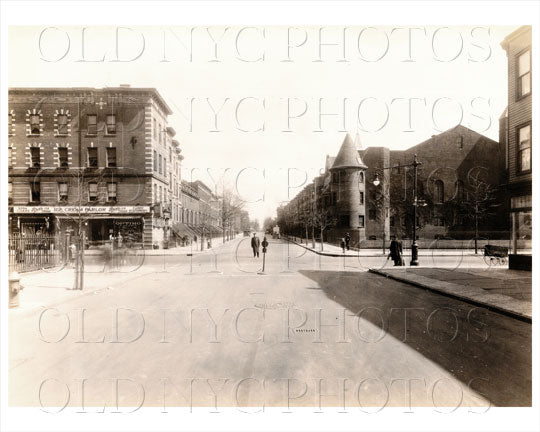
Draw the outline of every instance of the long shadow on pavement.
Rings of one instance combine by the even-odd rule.
[[[369,273],[301,270],[301,274],[316,282],[327,296],[363,319],[367,320],[445,369],[464,384],[488,399],[496,406],[532,406],[531,324],[425,290]],[[409,310],[405,321],[403,308],[419,308]]]

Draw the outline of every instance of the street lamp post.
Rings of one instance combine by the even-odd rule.
[[[413,242],[411,246],[411,259],[410,266],[419,266],[418,257],[418,248],[416,232],[417,222],[417,209],[418,205],[417,188],[417,169],[420,164],[417,160],[417,154],[414,155],[414,160],[412,165],[414,169],[414,175],[413,198],[413,207],[414,212],[413,221]]]
[[[394,168],[409,167],[414,167],[413,198],[413,242],[411,246],[411,259],[410,266],[419,266],[418,255],[418,246],[416,237],[417,215],[418,200],[417,191],[417,176],[418,166],[422,164],[418,161],[415,153],[413,162],[409,164],[399,165],[388,167],[378,168],[381,170],[385,170]],[[373,183],[376,187],[380,184],[379,175],[377,171]]]

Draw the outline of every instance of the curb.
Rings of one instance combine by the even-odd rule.
[[[381,257],[379,258],[385,257],[389,254],[386,253],[372,254],[367,255],[363,254],[357,255],[333,253],[330,253],[318,251],[304,245],[288,239],[284,239],[287,241],[301,247],[314,253],[320,255],[332,257],[352,257],[356,258],[367,257]],[[456,254],[452,255],[452,254],[440,254],[422,255],[421,253],[420,257],[425,256],[440,256],[444,257],[449,256],[458,256],[471,255],[469,254],[461,254],[463,255]],[[471,256],[481,257],[481,255],[476,255],[472,254]],[[408,254],[404,256],[409,256]]]
[[[368,271],[375,274],[413,286],[433,292],[468,303],[473,305],[482,307],[509,317],[531,324],[532,322],[532,317],[521,313],[485,302],[473,299],[469,297],[457,295],[425,284],[402,277],[384,272],[374,268],[370,268]]]

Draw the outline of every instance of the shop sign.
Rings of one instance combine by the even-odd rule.
[[[146,213],[150,212],[150,206],[68,206],[13,206],[13,213],[20,213],[31,214],[42,213],[85,214],[129,214]]]

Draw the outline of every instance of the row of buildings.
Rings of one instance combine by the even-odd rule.
[[[499,143],[461,125],[430,138],[406,150],[398,151],[382,147],[362,148],[359,136],[354,140],[347,134],[336,156],[326,156],[325,171],[288,203],[278,209],[278,224],[287,232],[305,237],[322,237],[326,241],[337,242],[348,233],[353,243],[369,240],[385,240],[394,235],[411,239],[414,205],[417,209],[417,236],[424,239],[447,238],[511,238],[514,251],[519,239],[532,239],[532,198],[531,123],[532,113],[531,90],[531,27],[524,26],[509,35],[502,44],[508,55],[508,106],[499,121],[500,130]],[[417,171],[417,202],[414,201],[414,162],[415,154],[420,164]]]
[[[27,235],[39,233],[56,234],[83,231],[90,242],[98,243],[120,235],[128,242],[141,243],[146,247],[167,247],[200,239],[202,244],[216,236],[228,237],[242,230],[249,221],[247,214],[240,211],[232,217],[223,218],[223,200],[201,181],[187,181],[182,178],[182,150],[174,129],[168,125],[168,118],[173,112],[155,88],[133,88],[124,85],[114,88],[10,88],[8,102],[9,232]]]

